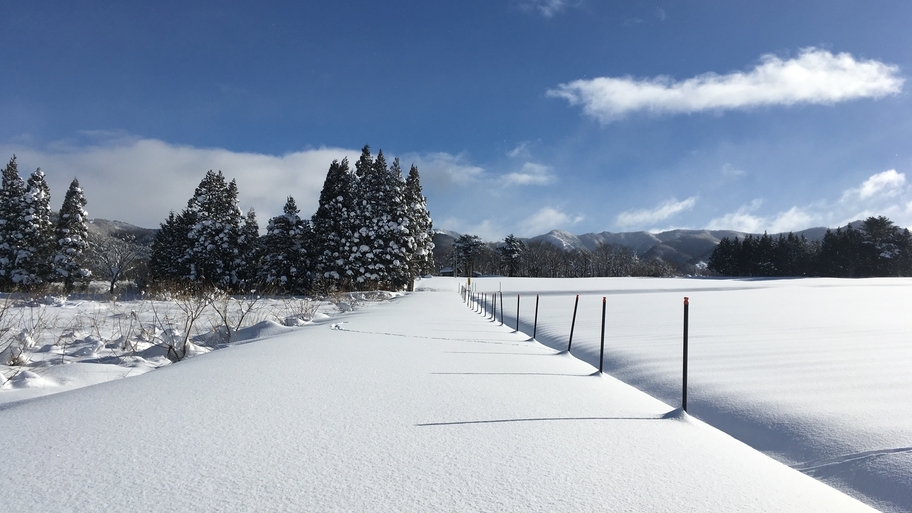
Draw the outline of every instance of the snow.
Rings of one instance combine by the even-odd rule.
[[[15,443],[6,445],[1,462],[5,511],[97,511],[109,509],[155,511],[596,511],[868,511],[868,506],[758,452],[718,430],[611,377],[597,374],[590,364],[491,321],[464,306],[456,292],[459,280],[435,278],[419,282],[426,290],[381,303],[365,303],[338,322],[315,323],[298,329],[259,324],[252,331],[272,336],[247,344],[235,344],[140,376],[0,406],[0,432],[15,433]]]
[[[471,282],[479,294],[503,290],[507,325],[515,327],[516,295],[521,294],[521,331],[533,333],[535,293],[540,294],[537,340],[555,349],[567,348],[575,293],[581,294],[571,353],[594,366],[598,364],[602,297],[606,297],[607,307],[604,369],[608,373],[672,405],[681,405],[683,297],[690,297],[688,403],[689,413],[787,464],[886,511],[912,511],[912,404],[908,399],[912,393],[912,327],[907,310],[912,301],[912,280],[906,278],[853,280],[827,279],[569,279],[565,280],[486,278]]]

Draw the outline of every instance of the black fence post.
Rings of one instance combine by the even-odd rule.
[[[516,326],[516,331],[519,332],[520,322],[520,296],[521,295],[517,294],[517,305]]]
[[[687,412],[687,390],[688,368],[688,334],[689,312],[689,298],[684,296],[684,310],[683,333],[683,369],[682,392],[682,407],[683,411]]]
[[[606,309],[606,297],[603,297],[602,307],[601,328],[601,341],[600,350],[599,371],[600,375],[603,371],[604,350],[605,336],[605,331]]]
[[[578,304],[579,300],[579,296],[577,293],[575,301],[573,314],[572,319],[569,339],[568,344],[568,351],[569,353],[572,346],[573,334],[574,330]]]
[[[535,314],[534,315],[533,335],[532,339],[534,340],[536,338],[537,332],[537,319],[538,315],[539,299],[539,294],[536,294]]]
[[[497,310],[497,295],[495,291],[492,296],[492,321],[496,322]]]
[[[504,323],[504,313],[503,298],[503,294],[501,290],[499,294],[500,298],[500,302],[501,318],[501,324],[503,327]]]

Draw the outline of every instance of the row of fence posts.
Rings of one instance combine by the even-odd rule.
[[[464,286],[460,288],[465,303],[475,311],[488,316],[488,303],[491,303],[491,319],[496,323],[498,310],[498,298],[500,302],[500,324],[504,325],[503,291],[493,292],[490,301],[486,293],[479,294]],[[684,297],[683,328],[682,410],[687,412],[688,348],[689,314],[689,297]],[[600,348],[599,357],[599,373],[603,373],[606,317],[607,296],[602,296],[602,302]],[[578,293],[575,297],[567,350],[568,354],[572,347],[573,337],[579,302]],[[536,340],[540,295],[536,295],[532,340]],[[520,328],[520,314],[521,296],[517,293],[516,312],[516,333]]]

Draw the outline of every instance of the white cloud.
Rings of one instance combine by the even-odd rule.
[[[527,11],[537,11],[546,18],[550,18],[557,14],[569,6],[575,5],[575,2],[568,0],[524,0],[519,3],[521,8]]]
[[[495,221],[488,219],[473,223],[456,217],[451,217],[442,219],[441,226],[461,234],[469,234],[479,236],[483,241],[490,242],[502,240],[506,232],[503,226]],[[437,226],[436,220],[434,225]]]
[[[800,103],[829,104],[861,98],[877,98],[900,93],[905,80],[899,76],[899,67],[874,60],[858,60],[848,53],[833,54],[825,50],[806,47],[795,58],[784,60],[772,54],[762,56],[758,65],[746,72],[735,72],[724,75],[707,73],[679,82],[665,76],[640,80],[628,76],[620,78],[602,77],[565,83],[547,92],[548,96],[564,98],[574,105],[582,105],[585,113],[604,123],[609,123],[637,111],[672,114],[691,113],[709,110],[743,109],[771,105],[791,105]]]
[[[727,229],[755,233],[769,232],[774,233],[797,231],[816,226],[839,227],[853,221],[873,216],[883,215],[889,217],[899,226],[912,226],[912,192],[907,185],[904,173],[891,169],[870,176],[857,187],[850,188],[844,191],[837,201],[820,201],[802,207],[794,206],[787,210],[766,216],[756,213],[762,205],[762,200],[755,200],[749,205],[744,205],[736,211],[711,220],[706,227],[710,229]]]
[[[622,227],[634,227],[663,221],[686,210],[692,209],[696,202],[697,197],[691,197],[679,202],[674,198],[660,204],[652,209],[629,210],[618,215],[617,220],[617,224]]]
[[[507,156],[511,158],[523,158],[527,159],[531,157],[531,154],[529,150],[530,143],[527,141],[525,141],[520,143],[513,149],[507,152]]]
[[[729,177],[742,177],[747,175],[746,171],[733,167],[731,164],[727,163],[723,165],[722,172],[723,175]]]
[[[294,196],[301,211],[307,215],[315,211],[325,176],[332,160],[358,156],[361,151],[338,148],[323,148],[290,153],[279,156],[176,145],[153,139],[144,139],[117,134],[116,138],[91,146],[79,147],[69,143],[50,144],[47,150],[5,145],[0,150],[5,154],[16,154],[21,174],[40,166],[46,174],[52,194],[52,208],[58,208],[68,184],[74,177],[78,178],[88,201],[87,210],[90,216],[125,221],[141,226],[153,228],[165,219],[170,210],[180,211],[208,170],[221,170],[227,178],[237,179],[242,209],[255,208],[262,227],[270,217],[280,213],[287,194]]]
[[[508,184],[519,185],[545,185],[554,181],[555,177],[551,172],[551,168],[545,165],[531,162],[525,162],[521,171],[507,174],[504,178]]]
[[[904,173],[898,173],[894,168],[871,176],[857,188],[849,189],[843,193],[842,201],[850,201],[854,198],[865,200],[877,196],[893,197],[899,194],[903,191],[906,181]]]
[[[543,234],[555,229],[566,229],[584,219],[580,216],[573,217],[559,210],[552,207],[545,207],[523,220],[519,224],[519,234],[522,236],[533,236]]]
[[[474,184],[485,176],[484,169],[469,162],[464,154],[455,155],[443,152],[439,152],[421,155],[417,154],[407,154],[401,158],[403,168],[407,169],[413,163],[419,167],[423,189],[432,188],[439,191],[447,191],[451,189],[465,187]]]
[[[765,222],[764,218],[751,214],[759,209],[763,202],[761,199],[754,199],[750,205],[743,205],[736,211],[711,220],[707,226],[707,229],[714,230],[731,230],[744,232],[755,233],[761,230]]]

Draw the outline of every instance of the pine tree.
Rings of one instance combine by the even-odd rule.
[[[160,227],[153,241],[150,254],[149,269],[149,277],[152,282],[162,286],[186,280],[190,271],[185,261],[185,255],[190,248],[189,231],[196,221],[193,213],[185,211],[178,215],[171,211],[165,222],[161,223]]]
[[[261,238],[259,235],[259,227],[254,208],[250,208],[246,215],[239,240],[239,257],[236,264],[238,279],[238,286],[242,286],[246,290],[250,289],[258,284],[260,280],[258,278],[260,267],[260,263],[262,256]]]
[[[22,220],[26,206],[25,207],[26,184],[19,176],[15,154],[2,172],[2,182],[0,182],[0,283],[5,289],[15,285],[12,278],[22,237]]]
[[[509,277],[517,276],[521,265],[521,260],[526,250],[525,244],[511,233],[504,240],[504,244],[498,248],[501,258],[501,269],[506,272]]]
[[[49,280],[51,272],[51,227],[49,202],[50,198],[49,189],[40,169],[36,170],[25,184],[19,175],[14,156],[3,172],[2,219],[2,242],[0,242],[0,271],[6,286],[31,288]]]
[[[307,247],[308,232],[310,231],[309,222],[302,220],[299,216],[299,211],[293,198],[289,196],[283,209],[284,213],[271,219],[267,228],[267,234],[264,238],[263,245],[263,256],[261,268],[261,277],[264,282],[285,292],[304,290],[308,285],[309,266]]]
[[[87,202],[76,178],[70,184],[59,214],[55,234],[56,250],[53,260],[54,269],[57,279],[62,280],[66,291],[70,292],[76,282],[87,280],[91,273],[82,264],[82,254],[86,251],[88,244],[87,214],[84,208]]]
[[[360,288],[372,289],[379,288],[396,288],[406,285],[408,278],[407,268],[402,270],[407,264],[406,250],[401,246],[407,236],[407,229],[404,225],[403,194],[404,186],[400,172],[398,178],[388,167],[381,149],[376,158],[368,167],[370,160],[369,146],[365,146],[357,164],[356,205],[354,216],[353,252],[349,262],[354,273],[354,282]]]
[[[221,172],[216,173],[210,170],[200,183],[188,204],[187,211],[193,213],[196,221],[189,231],[190,246],[184,256],[189,269],[188,281],[223,287],[233,287],[238,283],[237,268],[242,221],[242,215],[238,205],[238,195],[237,186],[234,180],[226,184],[225,179]]]
[[[410,274],[409,289],[413,288],[415,277],[432,273],[434,264],[432,251],[434,247],[432,221],[428,212],[426,198],[423,196],[418,169],[413,163],[410,169],[409,174],[405,182],[404,199],[407,211],[407,223],[408,233],[411,240],[411,250],[409,268]]]
[[[50,189],[45,179],[44,174],[39,167],[29,178],[27,182],[28,197],[32,200],[30,209],[32,232],[34,236],[34,245],[35,249],[30,266],[31,273],[36,277],[35,283],[48,282],[56,279],[54,260],[56,249],[54,234],[54,226],[51,219],[50,196]]]
[[[316,279],[320,282],[320,286],[327,289],[350,287],[353,274],[348,265],[351,254],[351,241],[353,237],[354,191],[354,183],[355,177],[350,170],[347,159],[343,159],[341,163],[334,160],[331,164],[322,188],[318,208],[312,218]]]

